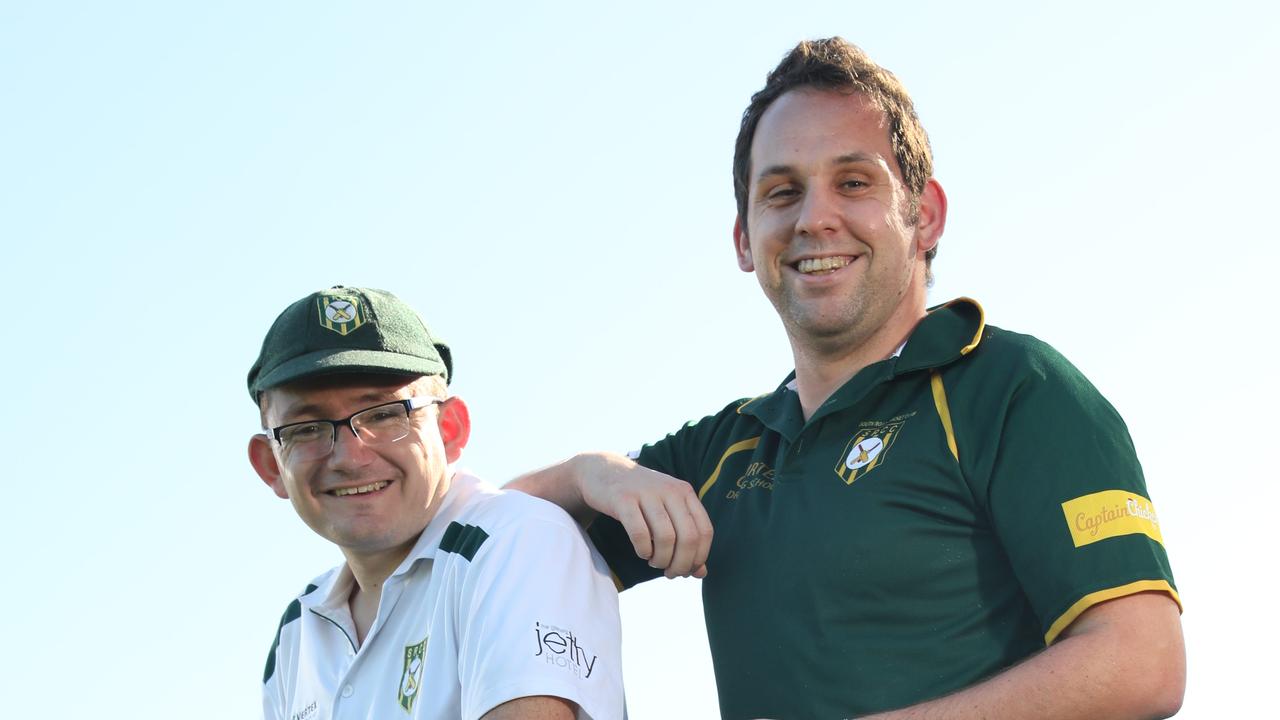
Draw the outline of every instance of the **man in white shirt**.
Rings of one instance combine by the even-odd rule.
[[[522,494],[503,492],[454,467],[470,435],[469,413],[461,398],[446,395],[452,369],[451,354],[408,305],[385,291],[337,286],[294,302],[276,319],[248,376],[248,388],[261,413],[264,431],[249,440],[249,462],[278,497],[289,499],[304,523],[340,548],[346,562],[312,581],[285,612],[264,673],[264,717],[273,720],[323,720],[342,718],[620,718],[624,717],[617,596],[607,568],[575,523],[557,507]]]

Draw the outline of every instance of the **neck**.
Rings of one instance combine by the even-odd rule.
[[[442,507],[447,496],[453,485],[453,467],[449,466],[442,478],[438,481],[432,498],[425,509],[425,518],[422,528],[406,541],[396,546],[373,550],[343,547],[342,552],[360,591],[367,592],[376,589],[380,592],[381,586],[411,552],[423,533],[428,529]]]
[[[362,645],[370,630],[377,614],[382,590],[386,580],[407,556],[417,538],[415,537],[408,545],[374,554],[362,554],[350,551],[344,551],[355,582],[348,600],[349,609],[355,626],[357,644]]]
[[[351,570],[358,592],[380,591],[383,584],[407,556],[417,540],[416,535],[410,542],[402,546],[374,553],[361,553],[344,550],[348,566]]]
[[[926,315],[924,293],[918,297],[900,304],[889,319],[864,337],[846,338],[839,342],[827,343],[815,342],[789,334],[793,351],[796,373],[796,386],[804,419],[808,420],[831,395],[867,366],[888,358],[905,342],[921,319]]]

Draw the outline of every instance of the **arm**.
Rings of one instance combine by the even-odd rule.
[[[689,483],[646,468],[621,455],[600,452],[581,454],[555,465],[519,477],[504,486],[542,498],[562,507],[586,527],[600,511],[619,521],[625,529],[638,556],[648,561],[652,567],[665,569],[666,577],[687,576],[704,577],[713,531],[709,517]]]
[[[559,509],[516,492],[493,497],[485,511],[469,516],[475,550],[472,559],[457,564],[458,601],[456,614],[461,717],[480,718],[501,709],[495,717],[544,717],[535,711],[581,707],[582,714],[603,720],[622,718],[624,711],[618,595],[604,561],[593,551],[582,529]],[[524,702],[508,709],[503,705],[517,701]]]
[[[1047,648],[1013,666],[953,694],[874,717],[889,720],[1008,717],[1061,718],[1153,718],[1170,716],[1180,708],[1185,684],[1185,657],[1177,596],[1159,528],[1132,441],[1120,416],[1085,377],[1056,351],[1034,339],[993,336],[984,383],[958,372],[950,377],[953,407],[972,407],[974,411],[954,418],[959,470],[984,508],[1021,588],[1041,624]],[[1160,592],[1123,592],[1129,586]]]
[[[1147,592],[1126,596],[1093,606],[1076,619],[1050,648],[988,679],[954,694],[903,709],[869,716],[878,720],[964,720],[1000,717],[1032,717],[1044,720],[1083,718],[1102,720],[1110,718],[1166,718],[1179,711],[1185,684],[1185,653],[1177,604],[1164,594]]]
[[[576,705],[559,697],[543,696],[533,696],[520,698],[504,703],[485,713],[481,720],[573,720],[576,716]]]

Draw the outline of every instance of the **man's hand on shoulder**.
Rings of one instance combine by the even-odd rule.
[[[666,577],[689,576],[702,577],[706,575],[705,563],[713,536],[712,525],[704,507],[689,483],[646,468],[621,455],[598,453],[577,456],[571,461],[583,464],[580,472],[596,481],[583,483],[583,496],[586,504],[618,520],[624,527],[638,556],[647,560],[652,567],[664,569]]]
[[[597,511],[620,521],[627,533],[638,556],[648,561],[652,567],[663,569],[667,577],[689,576],[704,577],[707,571],[705,565],[713,535],[710,519],[690,483],[643,467],[624,456],[611,453],[584,453],[558,464],[517,478],[504,486],[537,496],[559,505],[585,525],[590,523]]]

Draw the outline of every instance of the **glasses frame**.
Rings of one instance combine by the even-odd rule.
[[[382,403],[359,410],[342,419],[313,419],[295,422],[267,429],[267,434],[283,451],[287,451],[280,434],[291,427],[320,423],[328,424],[331,429],[329,450],[314,459],[325,457],[332,452],[336,444],[337,433],[340,427],[346,426],[355,438],[367,443],[354,426],[353,419],[361,414],[387,406],[402,405],[405,409],[408,416],[412,416],[413,411],[434,405],[443,403],[447,400],[431,396],[416,396]],[[386,444],[398,442],[409,435],[405,435]]]

